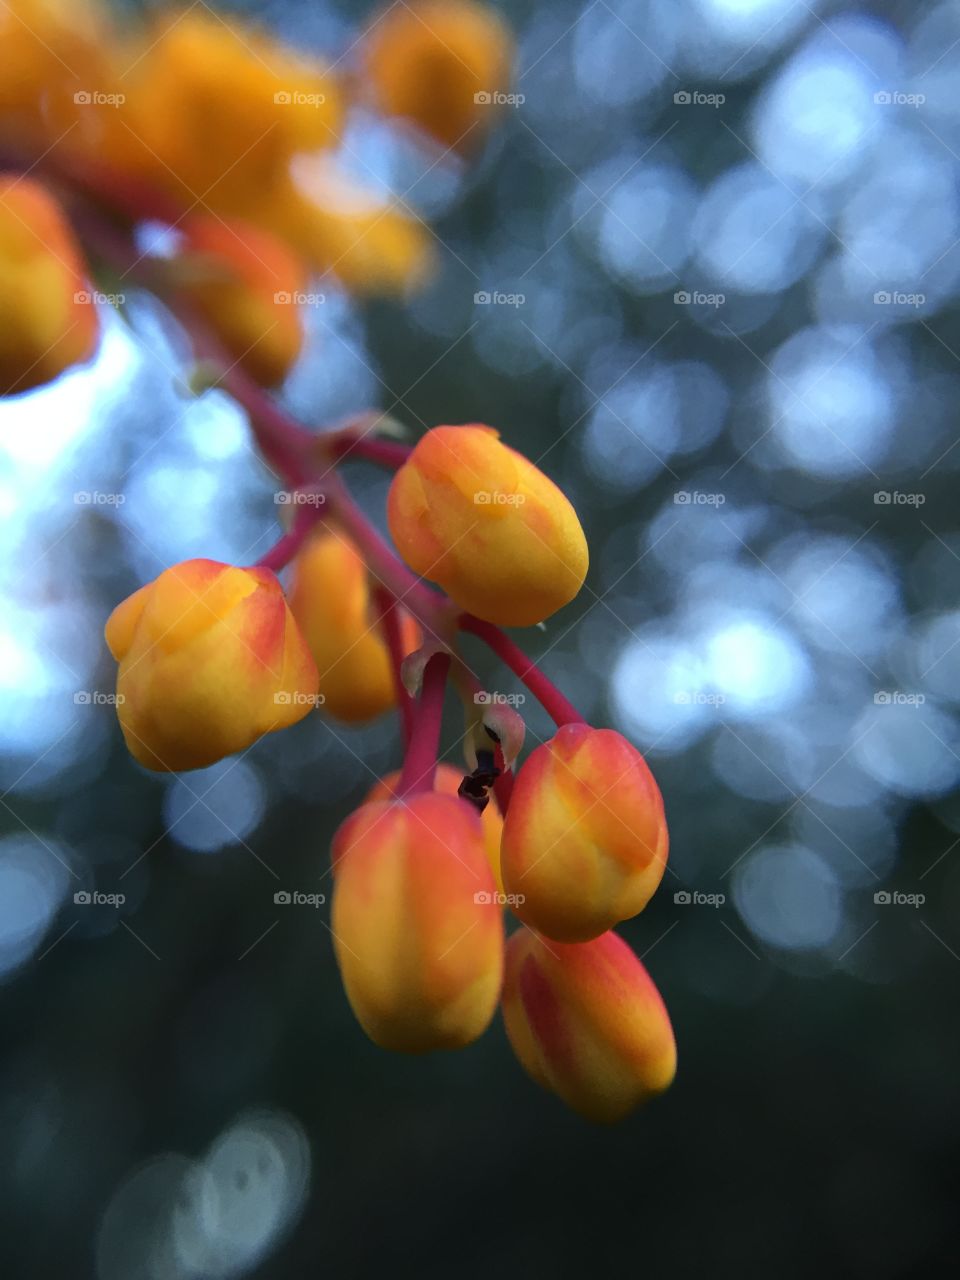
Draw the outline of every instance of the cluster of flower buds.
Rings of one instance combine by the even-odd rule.
[[[332,930],[347,997],[367,1035],[384,1048],[412,1052],[465,1046],[482,1034],[501,1002],[509,1039],[528,1074],[588,1118],[611,1121],[670,1084],[675,1064],[673,1033],[661,999],[640,961],[611,930],[643,910],[665,873],[667,834],[660,791],[640,753],[618,733],[591,726],[500,628],[539,625],[577,597],[588,571],[587,541],[572,503],[538,467],[485,424],[434,427],[414,447],[372,435],[375,415],[317,434],[291,419],[269,394],[299,356],[305,338],[300,302],[317,272],[331,271],[347,289],[402,288],[423,276],[428,241],[419,219],[355,186],[339,166],[336,151],[353,105],[394,117],[449,152],[475,146],[508,87],[512,45],[499,18],[473,0],[428,0],[392,6],[374,21],[336,71],[202,5],[119,30],[94,0],[7,0],[0,8],[0,152],[11,171],[0,182],[0,391],[26,391],[92,355],[98,338],[88,259],[152,290],[184,325],[199,365],[245,408],[261,455],[286,486],[288,520],[273,547],[254,565],[234,566],[196,558],[170,567],[113,609],[105,641],[118,664],[116,709],[129,752],[148,770],[171,771],[206,767],[313,713],[359,724],[396,708],[406,751],[401,770],[379,781],[332,842]],[[484,641],[547,709],[558,729],[519,766],[526,727],[517,709],[485,694],[461,650],[464,633]],[[353,501],[336,465],[346,455],[394,470],[386,506],[392,549]],[[465,705],[464,765],[437,764],[448,683]],[[147,222],[166,225],[165,250],[144,255],[140,233]],[[520,923],[506,942],[507,908]]]
[[[93,355],[97,324],[84,258],[65,222],[64,209],[82,229],[90,262],[152,288],[192,330],[206,332],[205,358],[240,367],[263,387],[281,382],[302,348],[302,306],[324,296],[309,281],[327,273],[341,286],[357,292],[405,290],[423,280],[431,264],[431,238],[426,226],[402,204],[356,182],[338,157],[353,109],[379,113],[414,131],[435,162],[476,145],[486,134],[510,77],[513,44],[498,17],[474,0],[392,6],[375,16],[334,65],[289,48],[255,25],[218,15],[206,5],[161,10],[140,21],[117,22],[104,0],[5,0],[0,7],[0,156],[13,175],[0,181],[0,395],[33,389]],[[117,232],[131,241],[139,223],[163,224],[179,233],[174,251],[145,255],[134,245],[116,262]]]
[[[197,767],[287,725],[313,709],[351,722],[369,719],[398,704],[404,710],[406,753],[402,770],[382,779],[339,829],[333,843],[332,933],[347,997],[363,1029],[382,1048],[412,1052],[465,1046],[482,1034],[501,1000],[508,1037],[531,1077],[590,1119],[613,1121],[671,1083],[675,1064],[674,1036],[662,1000],[640,961],[612,928],[642,911],[664,876],[668,836],[660,792],[641,754],[617,732],[590,727],[496,624],[541,622],[574,596],[588,569],[585,537],[571,504],[547,477],[485,426],[437,426],[400,457],[388,498],[389,525],[401,557],[397,559],[355,509],[339,480],[283,535],[271,564],[292,562],[289,607],[270,567],[234,569],[200,560],[177,566],[119,606],[107,626],[108,643],[119,661],[118,714],[131,752],[151,769]],[[558,723],[554,736],[534,749],[512,778],[524,737],[517,709],[482,695],[459,650],[463,631],[481,637],[522,678]],[[449,678],[463,698],[467,726],[466,769],[437,763],[444,696]],[[505,943],[507,908],[522,922]],[[413,573],[427,574],[447,590],[441,597]],[[529,501],[475,502],[479,492]]]

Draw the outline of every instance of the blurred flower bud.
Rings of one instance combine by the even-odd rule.
[[[119,666],[117,686],[119,720],[130,752],[144,766],[161,772],[204,767],[253,744],[261,735],[297,722],[316,705],[317,671],[305,642],[291,614],[276,576],[266,568],[238,568],[202,558],[176,564],[116,607],[105,626],[106,641]]]
[[[325,152],[296,157],[291,181],[277,184],[259,196],[258,221],[284,237],[319,272],[333,275],[349,290],[359,293],[406,293],[424,282],[434,261],[429,235],[423,223],[410,215],[400,204],[361,184],[343,172],[336,160]]]
[[[516,776],[501,843],[503,874],[507,891],[521,898],[516,912],[523,921],[548,937],[570,942],[590,940],[643,909],[662,880],[669,846],[661,793],[642,755],[618,732],[577,723],[561,727],[550,741],[534,750]]]
[[[251,205],[274,195],[296,154],[338,145],[343,112],[340,89],[326,67],[295,52],[262,31],[199,5],[184,12],[164,13],[142,33],[140,53],[131,50],[126,99],[119,114],[113,162],[141,171],[150,182],[194,206],[201,198],[205,208],[246,217]]]
[[[496,882],[498,892],[502,893],[503,887],[500,872],[500,843],[503,825],[503,819],[493,797],[480,815],[486,856]],[[449,764],[439,763],[435,775],[434,789],[442,794],[458,797],[463,774]],[[365,803],[385,800],[395,796],[402,772],[398,770],[387,775],[372,787],[366,798]],[[460,800],[469,810],[474,811],[468,801]]]
[[[345,722],[360,722],[373,719],[396,704],[396,692],[389,651],[371,602],[371,586],[364,560],[354,543],[342,533],[325,528],[314,531],[294,561],[289,603],[306,639],[317,666],[324,711]],[[420,637],[418,625],[406,612],[401,612],[401,636],[406,653],[416,648]]]
[[[336,956],[351,1007],[369,1037],[381,1047],[410,1053],[465,1046],[483,1033],[494,1014],[501,984],[503,953],[502,913],[496,903],[494,880],[485,857],[479,816],[458,798],[422,791],[402,800],[363,804],[342,824],[332,843],[335,875],[331,922]]]
[[[22,148],[35,152],[50,146],[72,148],[76,133],[99,135],[98,118],[105,114],[97,109],[103,96],[116,88],[121,71],[112,65],[113,34],[105,7],[90,0],[4,0],[0,5],[0,137],[20,153]]]
[[[228,355],[242,366],[259,384],[270,387],[282,381],[298,356],[304,340],[302,301],[307,297],[307,269],[286,245],[269,233],[243,222],[201,215],[188,218],[180,226],[185,241],[172,269],[179,290],[218,337]]]
[[[366,76],[377,106],[386,114],[404,117],[447,147],[465,150],[480,143],[509,88],[513,48],[509,32],[494,10],[469,0],[416,0],[412,4],[393,5],[372,22],[362,46]]]
[[[27,178],[12,174],[0,174],[0,395],[22,392],[45,384],[76,363],[87,360],[95,350],[99,328],[95,298],[85,280],[81,251],[57,202],[43,187]]]
[[[507,1034],[521,1065],[538,1084],[558,1095],[570,1107],[591,1121],[609,1124],[625,1117],[634,1107],[670,1086],[676,1071],[676,1049],[672,1027],[660,993],[636,954],[613,932],[582,944],[561,944],[542,939],[524,927],[512,935],[507,944],[502,1008]]]
[[[540,622],[574,598],[583,583],[589,561],[586,540],[574,509],[559,489],[526,458],[501,443],[495,429],[480,425],[434,427],[419,441],[406,464],[396,473],[389,492],[388,515],[391,534],[403,558],[414,571],[440,584],[460,608],[499,625],[522,626]]]

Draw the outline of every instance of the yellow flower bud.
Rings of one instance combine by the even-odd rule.
[[[493,795],[480,816],[487,859],[494,876],[498,892],[504,892],[500,871],[500,848],[503,820]],[[440,762],[436,768],[434,788],[439,793],[456,797],[464,775],[454,767]],[[387,775],[373,786],[366,797],[365,804],[385,800],[395,796],[402,772],[398,770]],[[460,800],[470,807],[468,801]]]
[[[642,755],[618,732],[577,723],[563,726],[550,741],[534,750],[517,775],[505,821],[502,843],[502,865],[506,892],[518,895],[517,916],[548,938],[570,942],[592,939],[643,909],[661,881],[667,860],[668,836],[661,793]]]
[[[342,533],[325,528],[314,531],[294,562],[289,602],[317,665],[324,712],[348,723],[371,720],[396,704],[396,690],[389,652],[371,600],[371,585],[365,563],[354,543]],[[419,627],[407,613],[401,613],[401,635],[405,655],[415,649],[420,641]]]
[[[131,49],[126,101],[119,110],[113,140],[117,153],[108,157],[124,168],[132,165],[156,185],[193,205],[202,200],[205,207],[246,217],[251,202],[259,202],[284,177],[295,154],[338,145],[343,112],[339,88],[326,68],[286,47],[261,30],[222,17],[201,5],[183,12],[163,15],[142,34],[140,54]]]
[[[318,272],[335,276],[347,289],[360,293],[405,293],[418,286],[428,277],[434,259],[426,227],[397,204],[348,177],[327,153],[299,157],[294,167],[295,180],[274,183],[251,212],[258,222],[284,237]]]
[[[97,311],[84,276],[84,266],[80,249],[55,199],[41,186],[28,178],[3,173],[0,177],[0,395],[25,391],[47,383],[74,364],[88,359],[95,350],[98,333]]]
[[[368,1036],[383,1048],[412,1053],[463,1047],[483,1033],[495,1012],[502,977],[503,945],[502,914],[495,900],[494,881],[485,857],[479,817],[457,798],[424,791],[402,800],[364,804],[345,821],[333,839],[334,885],[331,922],[337,960],[351,1007]]]
[[[59,151],[73,148],[76,132],[98,134],[106,103],[94,102],[93,91],[104,95],[119,87],[111,56],[112,32],[108,16],[102,5],[85,0],[4,0],[0,5],[0,137],[19,153],[37,153],[51,145]]]
[[[584,944],[562,944],[543,939],[524,927],[512,935],[507,944],[502,1008],[508,1037],[520,1063],[533,1079],[587,1119],[601,1123],[618,1122],[639,1104],[670,1086],[676,1071],[676,1047],[672,1028],[661,995],[640,960],[623,940],[611,932]]]
[[[263,386],[272,386],[282,381],[300,352],[305,337],[300,300],[305,295],[308,279],[306,269],[289,248],[269,233],[236,219],[227,222],[211,216],[194,216],[180,224],[185,242],[172,270],[180,292],[210,326],[229,355]]]
[[[106,642],[119,666],[117,685],[118,715],[129,751],[142,765],[160,772],[202,768],[253,744],[261,735],[297,722],[316,704],[317,671],[274,573],[264,568],[237,568],[202,558],[175,564],[115,608],[105,627]]]
[[[481,141],[509,85],[513,48],[509,32],[494,10],[471,0],[414,0],[413,4],[394,5],[373,21],[363,44],[364,64],[376,103],[384,113],[407,118],[446,146],[465,150]]]
[[[460,608],[498,625],[523,626],[540,622],[574,598],[584,581],[589,561],[586,540],[573,507],[557,486],[526,458],[501,443],[495,429],[477,425],[435,427],[421,439],[391,485],[388,502],[389,527],[400,554],[414,571],[440,584]]]

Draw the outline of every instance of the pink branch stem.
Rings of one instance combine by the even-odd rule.
[[[523,651],[497,626],[468,614],[462,614],[459,619],[460,629],[476,636],[485,642],[537,699],[559,727],[569,723],[583,723],[584,719],[574,706]]]
[[[296,556],[319,517],[319,512],[314,509],[309,511],[300,509],[297,513],[293,525],[256,563],[257,567],[266,568],[278,573],[290,563]]]
[[[361,459],[380,465],[388,469],[397,470],[406,462],[412,451],[411,446],[396,442],[372,438],[362,435],[351,436],[346,435],[331,442],[330,454],[336,460]]]
[[[378,588],[374,594],[380,617],[380,623],[390,656],[395,691],[400,718],[403,741],[405,749],[409,748],[413,732],[414,703],[403,682],[401,670],[404,657],[401,620],[396,600],[386,589]]]
[[[450,654],[436,652],[428,661],[424,670],[421,694],[417,704],[411,741],[405,758],[397,795],[401,797],[433,789],[439,743],[445,687],[450,664]]]

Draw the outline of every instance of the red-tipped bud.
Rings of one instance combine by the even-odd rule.
[[[388,499],[388,520],[392,536],[404,560],[416,572],[440,584],[460,608],[498,625],[525,626],[542,621],[577,596],[589,566],[586,539],[573,507],[556,485],[529,460],[500,442],[498,432],[484,425],[434,427],[420,440],[392,483]]]
[[[503,891],[500,873],[500,844],[503,825],[503,819],[495,799],[491,798],[481,815],[481,822],[487,859],[496,882],[498,892]],[[464,774],[448,764],[441,763],[436,768],[434,787],[438,793],[458,797]],[[395,796],[401,779],[401,771],[397,770],[386,776],[374,785],[368,793],[365,803],[382,801]],[[470,807],[468,801],[462,799],[461,803]]]
[[[486,860],[480,819],[461,799],[425,791],[400,800],[361,805],[338,829],[333,846],[335,880],[332,909],[332,927],[336,956],[351,1007],[369,1037],[382,1047],[407,1053],[463,1047],[484,1032],[495,1010],[502,979],[503,929],[493,876]]]
[[[660,883],[666,865],[668,838],[661,794],[641,754],[620,733],[579,723],[563,726],[549,742],[535,749],[518,773],[505,822],[502,843],[502,869],[506,891],[517,896],[516,912],[524,922],[549,937],[564,941],[588,941],[642,910]]]
[[[201,768],[251,745],[261,735],[297,722],[316,705],[317,671],[305,642],[291,614],[276,576],[266,568],[239,568],[200,558],[175,565],[115,607],[105,627],[106,642],[118,664],[117,712],[129,751],[142,765],[160,772]]]
[[[525,927],[508,939],[502,1005],[507,1033],[518,1059],[532,1078],[586,1118],[603,1124],[620,1120],[640,1103],[670,1086],[676,1070],[676,1049],[671,1023],[660,994],[640,960],[623,940],[611,932],[583,944],[560,944],[540,938]]]

